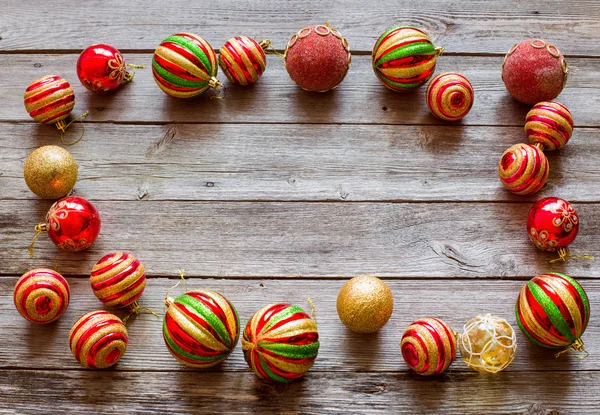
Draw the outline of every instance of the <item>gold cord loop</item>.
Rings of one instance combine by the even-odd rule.
[[[446,48],[440,47],[435,47],[435,53],[436,57],[437,57],[441,56],[444,53],[445,49]]]
[[[577,358],[582,359],[589,357],[589,352],[586,351],[584,345],[583,341],[581,339],[577,339],[575,342],[565,349],[555,354],[555,358],[557,358],[563,354],[567,352],[578,353],[574,356]]]
[[[185,292],[189,291],[188,290],[188,287],[187,282],[184,277],[184,269],[180,269],[178,270],[180,277],[180,278],[176,284],[168,289],[166,293],[164,301],[165,305],[165,308],[168,308],[173,302],[173,298],[170,297],[169,294],[173,289],[177,288],[182,281],[184,281],[183,282],[185,286]]]
[[[64,133],[65,135],[66,130],[72,123],[76,121],[81,120],[89,114],[89,111],[86,111],[80,115],[72,120],[67,124],[64,123],[64,121],[56,123],[58,129],[61,130],[61,140],[63,144],[70,146],[75,144],[79,142],[84,136],[85,128],[83,121],[81,121],[82,128],[82,132],[79,138],[72,142],[66,142],[64,138]]]
[[[29,249],[30,258],[33,258],[34,250],[34,244],[38,236],[43,232],[47,232],[48,230],[48,225],[45,223],[41,223],[35,226],[35,231],[36,233],[31,242]]]
[[[312,298],[307,298],[307,302],[311,307],[311,317],[315,322],[316,325],[317,323],[317,321],[315,308],[314,304],[311,299]]]
[[[130,304],[129,304],[128,308],[131,312],[122,320],[125,325],[132,315],[146,314],[150,314],[153,315],[159,319],[160,319],[160,316],[154,312],[154,311],[149,308],[145,307],[140,307],[138,302],[137,300]]]
[[[126,66],[131,68],[133,69],[133,73],[126,71],[123,80],[124,83],[132,81],[136,73],[136,69],[141,69],[146,67],[146,65],[142,64],[139,65],[135,64],[127,64]]]
[[[591,255],[578,255],[572,254],[570,253],[568,248],[564,247],[560,248],[559,248],[557,252],[558,252],[559,258],[556,258],[549,261],[551,263],[560,262],[558,261],[567,262],[570,258],[583,259],[587,259],[593,261],[595,261],[595,257]]]

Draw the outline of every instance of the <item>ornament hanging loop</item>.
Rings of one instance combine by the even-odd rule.
[[[285,59],[285,55],[279,52],[273,47],[270,39],[265,39],[259,42],[259,46],[268,54],[274,54],[282,58],[283,59]]]
[[[127,71],[126,71],[124,76],[123,79],[123,83],[131,82],[133,79],[136,73],[136,69],[142,69],[146,67],[146,65],[142,64],[139,65],[135,64],[128,64],[125,66],[132,68],[133,72],[132,73]]]
[[[160,316],[154,312],[154,311],[149,308],[144,307],[140,307],[138,302],[137,300],[127,306],[130,312],[123,320],[123,325],[124,323],[125,325],[132,315],[147,314],[151,314],[160,319]]]
[[[441,56],[444,53],[445,49],[446,48],[440,47],[435,47],[435,53],[436,57],[437,57]]]
[[[574,356],[577,358],[582,359],[589,357],[589,352],[586,351],[584,345],[583,341],[581,339],[577,339],[576,341],[567,348],[555,354],[555,358],[557,358],[563,354],[569,352],[578,353]]]
[[[75,144],[79,142],[84,136],[85,128],[83,121],[81,121],[82,128],[82,132],[79,138],[72,142],[68,142],[64,139],[64,135],[68,127],[74,122],[82,119],[89,115],[89,111],[86,111],[80,115],[72,120],[68,124],[63,120],[56,123],[57,128],[61,131],[61,142],[66,145],[70,146]]]
[[[178,270],[180,277],[180,278],[176,284],[168,289],[166,293],[164,301],[165,305],[165,308],[167,308],[174,302],[173,298],[169,296],[169,294],[173,289],[177,288],[182,281],[183,281],[184,284],[186,293],[188,291],[188,287],[187,282],[184,277],[184,269],[180,269]]]
[[[41,223],[35,226],[35,231],[36,233],[33,238],[29,247],[29,250],[30,258],[33,258],[34,250],[34,244],[38,236],[43,232],[48,232],[48,225],[45,223]]]
[[[563,248],[559,248],[557,252],[558,252],[559,258],[556,258],[549,261],[551,263],[560,262],[558,261],[567,262],[570,258],[587,259],[593,261],[595,261],[595,257],[591,255],[578,255],[572,254],[570,253],[568,248],[566,247],[561,247]]]

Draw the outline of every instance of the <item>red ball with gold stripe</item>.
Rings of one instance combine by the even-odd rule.
[[[270,46],[270,40],[265,40],[258,42],[251,38],[244,36],[238,36],[230,39],[222,46],[219,52],[219,66],[228,79],[233,83],[244,86],[254,83],[261,77],[266,67],[266,60],[265,49]]]
[[[48,75],[34,81],[29,85],[24,94],[24,102],[26,110],[35,121],[46,124],[54,124],[62,131],[66,130],[67,125],[64,120],[71,114],[75,104],[75,97],[73,89],[67,81],[61,77],[56,75]]]
[[[426,101],[429,108],[433,115],[440,119],[447,121],[456,121],[466,116],[472,107],[474,99],[474,92],[472,86],[466,77],[460,74],[448,72],[436,76],[429,84],[426,94]]]
[[[93,267],[90,277],[91,286],[95,296],[108,307],[117,307],[119,308],[128,307],[133,313],[139,310],[138,300],[141,296],[146,286],[146,276],[144,266],[131,254],[124,252],[113,252],[101,258]]]
[[[120,318],[105,311],[95,311],[84,315],[75,323],[70,332],[69,341],[70,347],[73,354],[76,359],[84,368],[99,369],[107,368],[116,364],[121,357],[126,352],[128,340],[128,335],[127,330]]]
[[[571,137],[573,130],[573,118],[569,110],[563,105],[557,102],[540,102],[532,107],[526,117],[526,123],[524,128],[530,142],[535,145],[540,145],[545,150],[555,150],[564,147]]]
[[[500,180],[506,189],[515,194],[522,195],[526,195],[535,193],[541,189],[545,184],[547,180],[549,172],[549,164],[547,158],[539,147],[528,144],[520,143],[512,146],[504,152],[498,164],[498,172]]]
[[[70,288],[68,282],[57,272],[50,269],[38,268],[29,271],[20,277],[14,288],[13,297],[14,303],[17,310],[24,318],[32,322],[44,324],[53,322],[60,318],[68,307],[70,299]]]
[[[435,318],[423,318],[412,323],[406,330],[403,335],[401,343],[401,350],[403,358],[410,369],[421,375],[437,375],[445,371],[454,360],[456,352],[456,339],[454,331],[444,322]]]

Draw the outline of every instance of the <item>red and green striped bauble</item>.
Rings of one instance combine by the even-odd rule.
[[[242,340],[242,348],[246,362],[259,378],[281,382],[288,382],[303,376],[312,366],[317,355],[319,347],[319,339],[316,322],[299,307],[288,304],[274,304],[265,307],[258,311],[247,323]]]
[[[94,265],[90,277],[91,286],[95,296],[106,305],[110,307],[128,307],[135,312],[139,307],[137,301],[142,294],[146,286],[146,276],[144,266],[133,255],[123,252],[115,252],[104,256]]]
[[[168,37],[159,45],[155,51],[152,63],[153,76],[158,86],[168,95],[178,98],[189,98],[202,94],[210,87],[217,88],[221,85],[216,77],[218,67],[216,55],[209,43],[199,36],[191,33],[179,33]]]
[[[372,56],[373,69],[379,80],[387,87],[395,91],[409,91],[420,87],[426,83],[434,73],[437,56],[443,52],[443,48],[436,48],[432,43],[428,35],[416,28],[404,26],[400,26],[389,29],[380,36],[373,49]]]
[[[70,332],[69,342],[72,353],[78,362],[85,368],[100,369],[107,368],[117,363],[120,358],[126,351],[128,340],[127,330],[121,319],[116,316],[105,311],[95,311],[84,315],[75,323]]]
[[[534,277],[523,287],[518,297],[516,305],[516,318],[519,326],[524,334],[536,345],[547,348],[564,349],[571,347],[583,352],[583,343],[580,339],[588,325],[590,314],[590,307],[587,295],[579,283],[565,274],[557,273],[550,273]]]
[[[32,322],[41,324],[50,323],[59,319],[66,310],[69,304],[70,296],[70,287],[66,280],[57,272],[50,269],[39,268],[28,271],[17,282],[14,288],[13,299],[18,312],[26,319]]]
[[[235,307],[223,296],[215,291],[207,290],[192,290],[174,299],[167,298],[168,309],[165,315],[163,326],[163,337],[168,349],[173,356],[182,363],[188,366],[198,368],[207,368],[215,365],[226,359],[234,349],[238,342],[240,326],[239,317]]]
[[[456,352],[456,338],[454,332],[447,324],[440,320],[435,318],[423,318],[412,323],[406,330],[403,335],[401,343],[401,349],[402,355],[405,361],[410,368],[417,373],[423,375],[436,375],[445,371],[454,360]]]

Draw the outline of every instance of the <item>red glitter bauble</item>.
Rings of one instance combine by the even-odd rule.
[[[530,240],[540,249],[552,252],[565,248],[572,243],[577,235],[579,226],[579,218],[577,213],[571,204],[564,199],[553,197],[549,197],[540,200],[534,204],[529,213],[527,221],[527,229]]]
[[[509,93],[517,100],[529,104],[535,104],[542,101],[551,101],[559,95],[566,84],[568,73],[568,67],[565,58],[555,46],[543,40],[537,39],[529,39],[512,47],[505,57],[502,69],[502,78]]]
[[[132,75],[126,71],[126,67],[124,59],[121,53],[115,48],[107,44],[95,44],[85,49],[81,54],[77,62],[77,74],[82,84],[89,90],[105,92],[116,89],[125,81],[131,80]]]
[[[336,29],[321,25],[304,28],[292,36],[286,48],[285,55],[285,62],[288,73],[294,82],[302,88],[309,91],[324,92],[331,90],[341,83],[349,69],[351,62],[351,56],[347,40]]]

